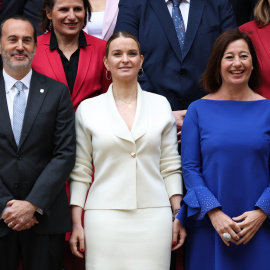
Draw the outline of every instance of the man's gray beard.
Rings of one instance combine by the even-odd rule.
[[[11,56],[12,57],[10,54],[12,53],[8,53],[1,49],[1,54],[4,65],[5,66],[10,70],[13,71],[19,72],[24,71],[30,68],[31,68],[31,64],[34,56],[34,52],[30,54],[29,53],[25,53],[27,56],[27,60],[29,60],[22,63],[16,63],[11,60]]]

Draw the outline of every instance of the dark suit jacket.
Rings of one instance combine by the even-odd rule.
[[[43,210],[43,215],[36,214],[40,223],[32,227],[37,233],[48,234],[64,233],[71,230],[71,221],[65,188],[65,182],[68,178],[70,173],[73,168],[75,160],[75,141],[74,112],[67,88],[66,86],[47,77],[37,73],[33,70],[29,93],[20,142],[18,148],[15,142],[11,125],[6,99],[5,87],[2,72],[0,76],[0,192],[0,212],[1,214],[7,202],[13,199],[22,200],[26,200],[34,204]],[[0,236],[5,235],[10,229],[1,219],[0,224]],[[43,94],[40,89],[44,90]]]
[[[39,28],[39,27],[41,20],[41,10],[43,2],[42,0],[2,0],[2,9],[0,13],[0,22],[4,19],[10,16],[15,15],[23,15],[30,20],[38,31],[39,36],[42,32]]]
[[[253,19],[253,11],[256,4],[258,0],[230,0],[230,1],[232,4],[233,9],[237,23],[238,27],[239,26]]]
[[[79,61],[76,79],[71,97],[75,111],[82,100],[92,97],[107,91],[108,88],[111,82],[106,79],[105,73],[106,69],[103,63],[103,59],[105,55],[105,50],[106,42],[102,40],[89,35],[85,34],[87,45],[86,47],[80,49]],[[50,51],[50,41],[51,33],[49,32],[38,37],[36,54],[33,61],[32,66],[35,70],[51,78],[61,82],[68,86],[66,77],[60,56],[57,50]]]
[[[142,89],[160,94],[166,97],[169,101],[173,110],[179,110],[186,109],[190,103],[206,94],[200,87],[198,82],[206,67],[212,46],[219,34],[226,30],[235,26],[235,22],[231,6],[227,0],[191,0],[189,15],[184,47],[182,54],[181,52],[173,22],[164,0],[120,0],[119,7],[119,13],[115,31],[126,30],[138,37],[142,48],[142,53],[145,58],[143,66],[145,73],[143,77],[139,79]]]

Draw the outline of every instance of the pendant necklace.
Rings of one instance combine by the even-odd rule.
[[[124,100],[122,100],[122,99],[118,97],[113,93],[113,96],[119,100],[127,104],[128,104],[128,108],[131,109],[133,108],[133,106],[131,102],[133,98],[128,102]],[[135,97],[136,99],[137,94],[137,92]]]

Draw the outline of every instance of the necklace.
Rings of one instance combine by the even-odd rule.
[[[126,101],[118,97],[114,94],[114,93],[113,91],[113,96],[119,100],[127,104],[128,104],[128,108],[131,109],[133,108],[132,102],[131,104],[133,98],[132,97],[130,101]],[[137,92],[135,98],[135,100],[137,96]]]

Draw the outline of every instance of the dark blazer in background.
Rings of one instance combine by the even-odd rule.
[[[43,4],[43,0],[2,0],[2,9],[0,13],[0,22],[6,18],[13,15],[22,15],[24,16],[31,21],[37,30],[38,35],[42,34],[42,32],[39,28],[39,27],[41,20],[41,9]]]
[[[67,198],[65,190],[65,181],[67,180],[75,162],[75,143],[74,112],[67,88],[64,84],[55,81],[49,78],[37,73],[33,70],[29,93],[19,147],[17,147],[13,134],[7,105],[5,88],[3,76],[1,71],[0,78],[0,187],[0,214],[5,207],[7,202],[13,199],[22,200],[26,200],[34,204],[43,210],[43,215],[36,214],[39,224],[34,225],[33,229],[36,233],[45,234],[61,234],[71,230],[71,220]],[[7,234],[11,229],[5,224],[3,220],[0,220],[0,236]]]
[[[187,30],[183,52],[181,52],[173,22],[170,14],[164,0],[120,0],[119,7],[119,13],[115,31],[124,30],[131,32],[139,39],[145,59],[143,64],[143,68],[145,73],[143,77],[139,79],[142,89],[160,94],[166,97],[170,103],[173,110],[181,110],[186,109],[190,103],[206,94],[199,85],[199,80],[206,67],[213,43],[222,32],[236,26],[231,5],[227,0],[192,0],[190,6]]]
[[[230,1],[232,4],[233,9],[237,23],[238,27],[239,26],[249,21],[253,20],[253,11],[256,4],[258,0],[230,0]]]

